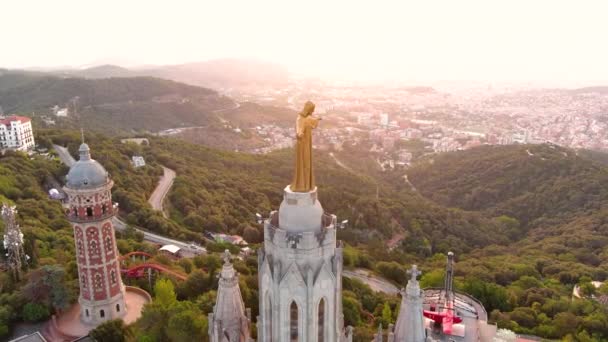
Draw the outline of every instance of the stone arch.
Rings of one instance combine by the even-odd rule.
[[[300,323],[299,325],[300,317],[300,310],[298,305],[296,301],[292,299],[289,309],[289,342],[298,342],[300,341],[299,337],[301,333],[300,331]]]
[[[273,323],[272,312],[273,312],[272,305],[272,300],[269,291],[266,291],[264,301],[264,314],[265,320],[264,333],[264,337],[266,342],[272,342],[273,327]]]
[[[325,342],[326,338],[327,323],[328,307],[328,303],[326,298],[322,297],[319,301],[317,305],[317,342]]]

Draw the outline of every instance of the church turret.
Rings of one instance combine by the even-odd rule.
[[[394,342],[424,342],[426,338],[426,334],[424,325],[423,310],[422,304],[423,300],[423,293],[420,288],[417,276],[421,274],[416,265],[413,265],[411,270],[407,272],[412,275],[410,280],[409,280],[405,290],[401,289],[402,300],[399,314],[394,329]]]
[[[213,311],[209,316],[209,334],[211,342],[247,342],[251,341],[250,332],[250,316],[249,311],[245,309],[238,282],[238,275],[231,262],[231,257],[230,253],[227,249],[224,254],[224,263],[219,278],[219,282],[216,301]]]

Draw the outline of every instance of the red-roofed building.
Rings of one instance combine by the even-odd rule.
[[[6,149],[23,150],[21,151],[32,149],[35,145],[32,127],[30,118],[22,116],[13,115],[5,118],[0,118],[0,148]]]

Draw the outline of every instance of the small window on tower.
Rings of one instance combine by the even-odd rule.
[[[92,215],[93,217],[93,209],[92,207],[88,207],[87,210],[87,216],[91,217]]]
[[[118,304],[116,304],[116,311],[119,312],[120,312],[120,305]]]
[[[100,317],[103,318],[105,317],[105,313],[104,310],[100,310]]]

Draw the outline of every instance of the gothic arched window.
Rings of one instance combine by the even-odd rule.
[[[91,240],[89,243],[89,248],[90,254],[91,256],[95,256],[100,254],[99,248],[96,240]]]
[[[318,308],[318,337],[317,341],[320,342],[324,342],[325,332],[325,300],[326,299],[322,298],[319,303]]]
[[[298,306],[295,301],[292,301],[291,305],[290,306],[290,341],[293,342],[298,342]]]
[[[101,291],[103,286],[102,282],[102,278],[100,274],[98,272],[96,275],[95,273],[95,278],[94,287],[96,291]]]
[[[265,341],[272,342],[272,302],[269,293],[267,292],[265,298],[266,296],[265,307],[265,323],[266,321],[265,329],[264,338],[265,336]]]
[[[77,247],[79,256],[83,256],[84,258],[84,253],[83,242],[81,240],[77,240]]]
[[[112,240],[109,236],[107,237],[106,238],[106,244],[105,248],[107,252],[110,252],[112,249]]]

